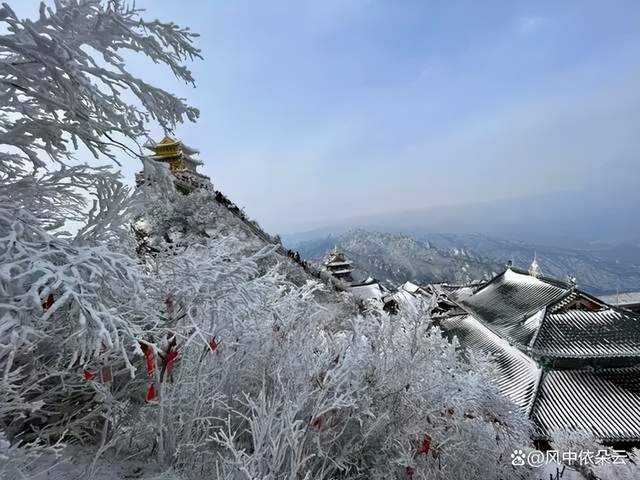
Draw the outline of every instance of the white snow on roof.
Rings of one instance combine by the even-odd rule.
[[[474,294],[474,288],[469,286],[467,287],[462,287],[456,290],[449,295],[454,301],[458,301],[470,296]]]
[[[351,262],[345,261],[334,261],[326,263],[326,266],[330,267],[345,266],[350,266],[351,264]]]
[[[362,300],[373,299],[381,301],[384,293],[381,287],[378,283],[372,283],[374,284],[364,285],[351,286],[349,290],[357,299]]]
[[[350,269],[342,269],[340,270],[336,270],[331,272],[331,273],[336,274],[341,274],[350,273],[354,270]]]
[[[419,286],[409,281],[408,281],[403,284],[401,288],[406,291],[413,294],[417,292],[420,288]]]
[[[504,274],[505,281],[510,282],[540,286],[544,285],[544,282],[533,276],[526,274],[522,274],[514,271],[509,268],[507,268]]]
[[[413,294],[403,289],[399,289],[398,291],[391,294],[391,297],[399,303],[400,309],[404,309],[409,308],[413,310],[417,309],[418,303],[417,297]]]
[[[541,371],[536,362],[505,340],[498,336],[472,315],[450,317],[440,323],[443,330],[455,335],[464,347],[491,354],[493,362],[497,366],[498,375],[497,384],[502,393],[509,398],[524,411],[529,411],[532,405]]]
[[[541,323],[544,317],[546,312],[546,308],[543,308],[537,312],[526,319],[523,325],[525,328],[530,329],[537,330]]]

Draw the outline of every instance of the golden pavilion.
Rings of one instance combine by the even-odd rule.
[[[199,152],[180,141],[170,136],[166,136],[159,142],[148,142],[144,147],[154,152],[146,158],[168,164],[170,172],[174,175],[176,188],[184,193],[189,193],[198,189],[213,189],[212,185],[208,177],[198,172],[197,168],[204,163],[195,157]],[[136,178],[138,185],[144,183],[144,177],[140,173]]]

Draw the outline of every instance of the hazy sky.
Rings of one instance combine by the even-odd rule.
[[[137,0],[137,6],[148,10],[147,16],[173,21],[197,31],[205,59],[192,65],[197,82],[196,90],[178,84],[164,71],[157,71],[155,82],[187,98],[202,111],[198,124],[179,127],[176,135],[199,150],[214,183],[269,230],[285,232],[319,226],[330,220],[385,211],[465,203],[571,189],[582,190],[603,180],[623,182],[640,175],[640,1],[518,1],[293,0],[289,1]],[[39,2],[13,0],[20,13],[28,14]],[[131,179],[138,165],[127,165],[124,173]]]

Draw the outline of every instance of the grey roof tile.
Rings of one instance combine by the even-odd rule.
[[[493,360],[497,368],[498,377],[497,383],[501,393],[509,398],[524,411],[528,411],[533,401],[536,386],[540,374],[540,370],[535,361],[493,333],[471,315],[461,315],[442,320],[440,325],[443,330],[457,337],[461,345],[466,348],[491,354]]]
[[[507,269],[504,273],[473,294],[456,299],[460,306],[501,337],[524,348],[529,345],[540,322],[532,321],[532,317],[549,305],[559,300],[569,294],[569,290],[560,287],[540,280],[534,277]]]
[[[596,371],[572,370],[544,372],[531,415],[536,426],[538,435],[544,437],[554,430],[572,428],[591,432],[601,441],[612,442],[637,441],[640,437],[640,368],[610,369]]]
[[[548,313],[543,320],[538,333],[532,346],[532,353],[537,356],[570,358],[581,357],[589,358],[630,356],[635,357],[640,357],[640,316],[633,315],[614,309],[607,309],[595,312],[578,310],[569,310],[563,313]]]

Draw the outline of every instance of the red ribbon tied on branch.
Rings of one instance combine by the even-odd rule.
[[[423,454],[427,455],[429,452],[431,445],[431,437],[427,434],[425,434],[421,443],[417,450],[417,454]]]
[[[140,341],[139,343],[142,351],[145,357],[146,362],[147,374],[152,375],[155,369],[155,353],[153,348],[149,345]]]
[[[149,402],[154,400],[157,398],[157,394],[154,383],[151,383],[148,388],[146,394],[146,401]]]
[[[322,430],[323,428],[324,423],[322,418],[320,417],[316,417],[311,424],[314,429],[318,430]]]
[[[175,366],[175,362],[176,362],[178,356],[178,352],[177,351],[172,349],[167,352],[164,359],[165,366],[166,370],[168,373],[172,371]]]
[[[55,298],[54,298],[53,294],[49,294],[46,299],[44,303],[42,305],[44,311],[46,311],[50,308],[52,307],[55,302]]]

